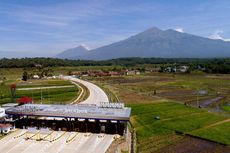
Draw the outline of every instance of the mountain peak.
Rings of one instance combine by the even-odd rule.
[[[156,27],[152,27],[143,32],[139,33],[124,40],[94,49],[90,51],[85,51],[79,54],[74,51],[71,55],[71,50],[68,51],[70,59],[82,59],[101,60],[118,58],[125,57],[152,57],[173,58],[202,58],[225,57],[230,57],[230,43],[219,41],[221,40],[213,40],[206,38],[186,33],[182,33],[172,29],[165,30],[161,30]],[[65,54],[65,58],[67,54],[65,51],[64,56]],[[81,46],[81,48],[85,46]]]
[[[151,27],[153,28],[150,28],[144,31],[144,34],[146,32],[150,33],[151,31],[151,33],[162,32],[162,30],[156,27]]]
[[[71,59],[74,57],[80,56],[84,54],[89,51],[88,47],[84,45],[80,45],[74,48],[68,49],[62,52],[55,56],[58,58],[61,58],[66,59],[64,58]]]
[[[90,50],[89,47],[84,44],[82,44],[76,47],[76,48],[88,50]]]

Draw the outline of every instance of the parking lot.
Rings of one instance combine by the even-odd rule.
[[[1,138],[0,145],[0,152],[3,153],[32,153],[30,152],[37,153],[90,153],[95,152],[99,153],[103,153],[107,150],[114,139],[114,135],[103,134],[81,133],[71,132],[55,131],[51,133],[53,134],[47,135],[40,135],[40,137],[37,135],[30,133],[26,133],[27,131],[26,130],[22,130],[20,129],[8,135],[2,139]],[[45,138],[42,140],[38,141],[38,138]],[[25,139],[28,138],[30,139]]]

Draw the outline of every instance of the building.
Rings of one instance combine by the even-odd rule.
[[[33,77],[31,78],[35,79],[39,79],[41,78],[37,75],[33,75]]]
[[[6,113],[5,115],[5,109],[4,108],[0,108],[0,118],[1,118],[5,117]]]
[[[179,67],[179,71],[183,73],[187,72],[189,67],[184,65]]]
[[[128,71],[127,70],[126,75],[140,75],[140,71],[136,70],[129,70],[131,71]]]
[[[4,121],[6,115],[5,112],[5,108],[0,108],[0,122]]]
[[[33,99],[29,97],[25,96],[23,97],[22,97],[16,101],[20,104],[26,104],[33,103]]]
[[[18,103],[5,103],[7,104],[3,104],[1,107],[5,109],[12,108],[10,107],[15,107],[19,105]]]
[[[50,128],[54,130],[75,131],[86,132],[99,133],[118,134],[123,135],[127,128],[127,122],[129,121],[131,113],[131,108],[126,107],[121,103],[101,103],[100,106],[89,104],[67,105],[57,105],[35,104],[27,104],[15,107],[8,108],[6,111],[6,115],[12,116],[12,121],[14,121],[14,125],[19,128],[35,127],[38,128]]]
[[[6,134],[10,132],[12,128],[12,125],[10,124],[0,124],[0,132],[4,134]]]

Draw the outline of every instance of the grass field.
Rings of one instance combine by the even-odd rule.
[[[224,110],[230,113],[230,106],[228,105],[229,106],[224,105],[226,106],[222,106]]]
[[[194,144],[202,144],[203,148],[206,144],[220,148],[224,146],[211,145],[205,140],[200,143],[200,140],[195,138],[191,140],[187,135],[195,136],[223,144],[230,145],[229,116],[225,114],[228,112],[215,113],[208,111],[215,109],[215,106],[220,106],[230,100],[229,96],[230,90],[230,81],[228,75],[196,75],[162,74],[156,73],[154,74],[148,74],[137,76],[108,77],[98,78],[87,78],[93,80],[117,96],[119,100],[125,103],[132,108],[132,113],[131,122],[137,134],[137,146],[139,152],[156,152],[173,144],[174,145],[183,141],[188,142],[190,141]],[[206,108],[196,108],[197,100],[202,104],[202,102],[219,96],[224,96],[225,98],[210,105]],[[206,90],[208,94],[202,95],[197,95],[197,90]],[[160,117],[160,121],[155,119],[156,115]],[[182,147],[192,149],[191,145]],[[222,124],[214,125],[217,123],[221,123]]]
[[[102,79],[97,77],[96,79],[99,83],[112,89],[115,94],[119,95],[119,98],[124,98],[126,103],[134,103],[147,102],[164,98],[164,99],[168,99],[183,103],[186,103],[193,106],[197,105],[197,100],[201,106],[206,100],[210,100],[220,96],[225,98],[224,99],[211,103],[210,107],[230,101],[230,84],[229,75],[218,76],[214,75],[203,75],[181,74],[168,74],[154,73],[152,74],[148,74],[137,76],[108,77]],[[205,90],[207,93],[204,95],[197,94],[199,90]]]
[[[60,80],[54,79],[56,80],[36,80],[25,82],[17,81],[15,82],[17,85],[17,89],[28,88],[46,87],[59,86],[70,86],[71,84],[71,87],[67,87],[55,89],[56,88],[48,89],[43,89],[23,90],[16,90],[16,99],[17,99],[23,96],[27,96],[32,97],[35,103],[41,103],[39,102],[46,103],[66,103],[70,102],[76,98],[77,98],[78,94],[79,94],[79,90],[77,86],[75,86],[68,81]],[[0,103],[2,104],[11,102],[11,97],[10,84],[14,82],[8,82],[3,85],[1,85],[0,94],[1,92]]]
[[[173,102],[164,101],[166,102],[160,102],[145,104],[129,104],[132,108],[132,122],[137,132],[138,137],[140,142],[144,139],[148,137],[157,136],[162,136],[175,133],[176,132],[185,134],[198,129],[201,129],[206,126],[228,119],[229,118],[218,114],[210,113],[205,110],[202,110],[194,108]],[[221,136],[213,140],[216,141],[221,142],[226,144],[230,144],[230,138],[226,137],[222,135],[223,139],[220,139]],[[225,129],[225,133],[229,133],[227,126],[223,126],[221,130],[213,133],[217,134]],[[160,117],[160,120],[155,119],[156,115]],[[205,128],[204,131],[208,131]],[[195,134],[198,135],[200,134]]]

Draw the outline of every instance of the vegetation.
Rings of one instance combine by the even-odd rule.
[[[138,148],[140,152],[152,152],[156,150],[171,144],[175,143],[184,137],[183,135],[189,133],[196,136],[217,142],[225,144],[230,144],[229,126],[229,122],[221,124],[217,127],[203,128],[227,119],[225,116],[219,115],[213,113],[209,113],[205,110],[198,110],[200,109],[190,107],[170,101],[161,101],[159,102],[155,101],[154,103],[140,104],[129,104],[130,107],[132,107],[132,117],[131,122],[136,130],[138,142]],[[192,132],[198,129],[202,129],[198,132]],[[160,116],[160,120],[155,117]]]
[[[224,110],[230,113],[230,105],[225,105],[223,106],[222,106]]]
[[[72,102],[79,94],[79,90],[77,86],[75,86],[68,81],[53,79],[51,80],[28,80],[27,82],[8,80],[3,82],[0,86],[0,104],[2,104],[11,102],[11,97],[10,84],[15,83],[17,84],[17,89],[30,88],[46,87],[59,86],[70,86],[68,87],[61,88],[55,89],[56,88],[49,89],[45,89],[17,90],[16,93],[16,99],[17,99],[24,96],[27,96],[32,97],[35,103],[41,103],[39,102],[46,103],[63,103]]]
[[[189,72],[197,70],[200,70],[209,73],[230,73],[230,60],[229,58],[217,59],[205,59],[183,58],[125,58],[115,59],[103,61],[99,61],[79,60],[55,59],[56,58],[29,58],[15,59],[17,58],[9,59],[4,58],[0,60],[0,68],[16,68],[35,67],[39,65],[46,67],[68,66],[118,66],[131,67],[139,65],[144,65],[146,64],[151,65],[155,65],[160,66],[162,71],[165,67],[172,66],[176,66],[185,65],[189,66]]]
[[[229,136],[229,115],[227,112],[219,113],[223,110],[218,109],[223,103],[223,105],[230,100],[229,94],[230,84],[229,75],[192,74],[148,73],[150,74],[146,74],[131,76],[87,78],[93,80],[117,96],[119,100],[125,103],[132,108],[132,113],[131,122],[137,134],[137,146],[139,152],[156,152],[162,149],[168,150],[167,148],[172,144],[174,146],[183,142],[191,142],[194,144],[206,145],[211,142],[204,140],[209,140],[223,144],[229,145],[230,141]],[[217,97],[225,97],[225,99],[215,101],[204,108],[197,108],[197,99],[203,107],[207,100],[211,100]],[[200,89],[208,91],[205,95],[201,95],[197,94]],[[183,148],[193,149],[192,146],[184,144]],[[189,137],[188,135],[203,138],[202,143],[200,139]],[[216,149],[224,146],[216,146]],[[217,110],[218,113],[212,112]]]
[[[191,132],[191,134],[197,136],[210,140],[221,143],[225,144],[230,145],[230,127],[229,129],[230,125],[230,122],[229,121],[218,125],[212,126],[208,128],[201,129],[193,132]]]

